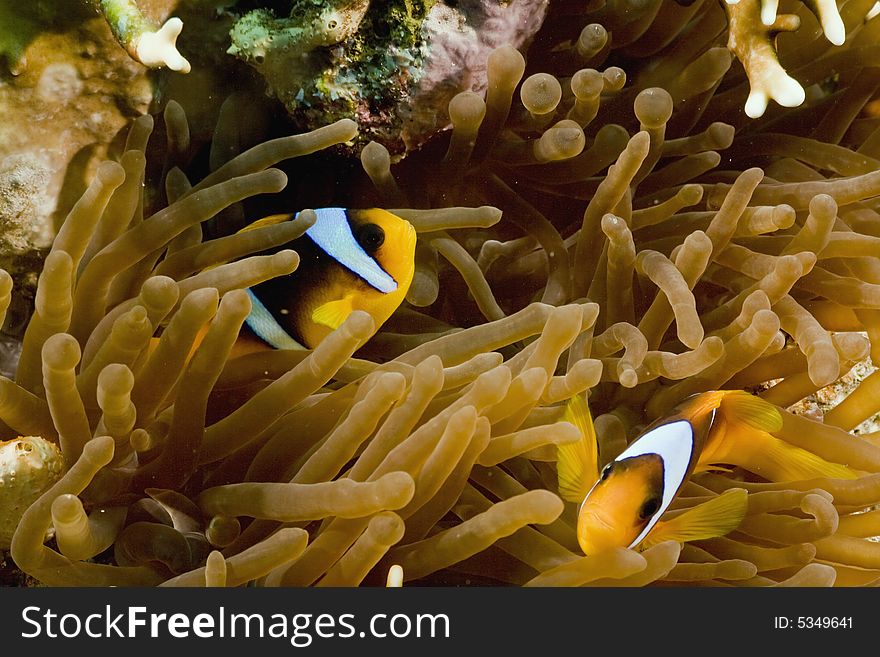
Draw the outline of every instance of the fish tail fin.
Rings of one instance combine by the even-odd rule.
[[[747,430],[740,434],[736,447],[731,452],[729,461],[774,482],[796,481],[817,478],[854,479],[859,475],[846,465],[830,462],[811,452],[786,442],[763,431]]]
[[[728,391],[720,405],[726,422],[725,441],[728,446],[724,460],[775,482],[794,481],[815,478],[853,479],[858,475],[845,465],[830,462],[815,454],[771,435],[782,428],[783,421],[781,413],[775,405],[743,391]]]
[[[557,466],[559,494],[563,499],[577,503],[582,502],[588,491],[598,478],[598,448],[596,435],[588,405],[583,395],[575,395],[567,403],[563,419],[577,427],[581,434],[581,440],[557,446]]]
[[[643,550],[666,541],[685,542],[713,538],[725,535],[737,528],[746,514],[748,505],[746,490],[738,488],[729,490],[707,502],[702,503],[667,521],[661,520],[640,544],[638,549]]]

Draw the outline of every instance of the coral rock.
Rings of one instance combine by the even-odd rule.
[[[0,443],[0,549],[8,549],[16,527],[24,511],[61,476],[63,469],[63,461],[60,451],[56,445],[40,437],[31,436],[18,438]]]
[[[467,90],[482,92],[486,89],[486,61],[489,51],[501,44],[524,48],[543,23],[549,0],[473,0],[455,3],[433,2],[404,2],[397,0],[367,7],[367,2],[298,3],[289,18],[279,18],[266,9],[255,10],[238,19],[231,32],[232,45],[227,51],[251,65],[263,75],[271,91],[303,129],[311,129],[343,117],[357,116],[363,141],[377,140],[395,154],[414,150],[449,123],[447,104],[456,93]]]

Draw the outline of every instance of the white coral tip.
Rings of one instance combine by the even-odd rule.
[[[751,118],[760,118],[764,113],[768,103],[768,97],[764,92],[758,91],[751,91],[745,105],[745,113]]]
[[[772,26],[775,21],[776,21],[778,8],[778,0],[763,0],[761,8],[761,21],[766,26]]]
[[[845,41],[846,36],[844,23],[838,14],[828,18],[824,23],[823,28],[826,38],[833,44],[840,47]]]
[[[796,107],[802,104],[805,99],[805,92],[802,86],[796,80],[786,75],[785,79],[780,81],[780,83],[773,88],[773,99],[783,107]]]
[[[176,40],[184,26],[181,19],[174,17],[167,20],[164,25],[155,32],[146,32],[139,37],[136,48],[138,60],[146,66],[153,68],[165,66],[172,70],[187,74],[192,69],[189,63],[176,48]]]

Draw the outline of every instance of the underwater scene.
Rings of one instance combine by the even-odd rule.
[[[860,0],[0,0],[0,587],[221,586],[851,587],[880,584],[880,70],[880,2]]]

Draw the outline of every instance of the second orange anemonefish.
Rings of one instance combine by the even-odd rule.
[[[582,396],[574,397],[567,405],[565,419],[581,429],[582,440],[558,447],[558,481],[560,495],[566,500],[578,503],[577,538],[582,551],[588,556],[615,547],[643,549],[666,540],[687,541],[711,538],[727,534],[738,526],[747,511],[747,495],[744,489],[732,489],[717,497],[677,515],[665,515],[692,473],[723,468],[723,464],[738,466],[773,482],[790,481],[821,477],[852,479],[857,474],[845,465],[833,463],[771,435],[782,427],[782,417],[775,406],[743,391],[711,391],[690,397],[674,409],[671,415],[650,425],[618,456],[599,471],[598,450],[595,432],[586,402]]]

